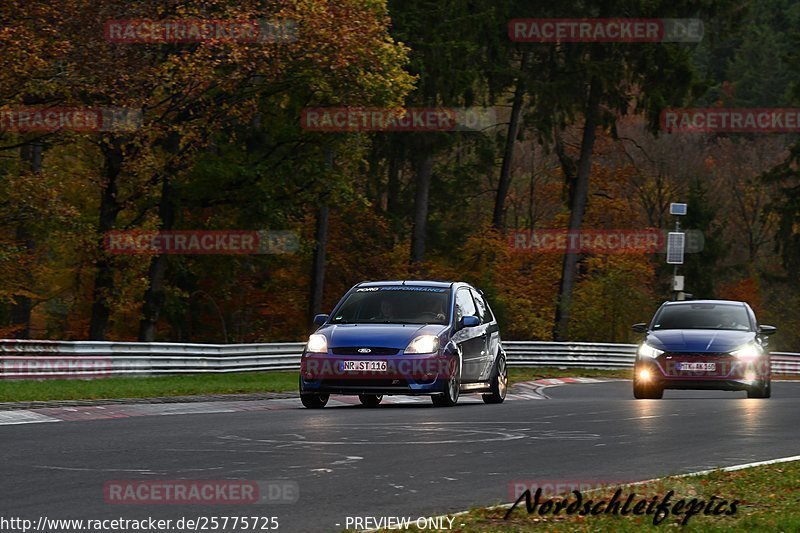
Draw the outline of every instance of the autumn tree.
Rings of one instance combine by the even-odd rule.
[[[598,128],[612,128],[618,116],[633,112],[646,114],[654,128],[661,108],[678,104],[695,89],[690,46],[673,43],[551,43],[547,60],[543,63],[532,62],[530,68],[536,70],[544,82],[537,85],[534,98],[535,114],[543,132],[554,131],[555,145],[561,159],[568,191],[567,200],[570,213],[569,230],[575,232],[581,231],[589,197],[589,186],[593,152]],[[716,17],[725,18],[733,7],[733,3],[719,3],[698,8],[686,2],[628,3],[617,5],[612,2],[597,6],[573,5],[559,16],[602,18],[617,16],[619,12],[633,10],[639,17],[676,18],[690,11],[702,19]],[[566,253],[564,257],[553,336],[557,340],[567,339],[572,292],[576,282],[579,253]],[[563,125],[575,117],[581,117],[583,130],[577,154],[572,155],[559,144],[558,138]]]

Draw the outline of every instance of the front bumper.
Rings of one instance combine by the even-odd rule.
[[[454,369],[455,357],[438,354],[390,355],[392,356],[334,355],[330,354],[304,354],[301,359],[300,385],[301,393],[322,393],[352,395],[365,393],[380,394],[425,395],[444,392]],[[386,371],[359,371],[345,370],[342,366],[345,361],[386,362]]]
[[[649,371],[650,378],[647,382],[665,389],[698,389],[739,391],[762,385],[771,379],[770,360],[768,355],[763,356],[754,361],[745,362],[727,354],[719,355],[687,355],[668,353],[653,359],[637,358],[634,370],[637,378],[643,369]],[[714,364],[714,370],[686,370],[683,366],[687,363]]]

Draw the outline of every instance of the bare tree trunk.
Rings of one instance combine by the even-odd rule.
[[[531,165],[528,189],[528,199],[527,228],[529,231],[533,231],[535,226],[535,220],[536,216],[534,208],[534,203],[536,184],[536,173],[535,164]]]
[[[396,244],[400,239],[401,235],[404,231],[404,224],[401,215],[401,209],[402,205],[401,198],[403,169],[405,161],[405,154],[404,145],[393,137],[389,137],[388,142],[390,146],[388,150],[388,155],[389,159],[388,166],[387,200],[386,205],[387,213],[393,238],[392,244]]]
[[[414,215],[414,220],[412,232],[411,255],[411,263],[417,265],[424,260],[426,249],[426,238],[429,204],[429,197],[434,158],[433,152],[428,146],[424,146],[422,155],[419,156],[416,167],[416,185]]]
[[[20,294],[14,296],[14,301],[10,313],[11,323],[19,328],[15,334],[17,338],[24,339],[30,338],[31,315],[33,303],[29,296]],[[20,157],[25,162],[32,173],[37,174],[41,172],[42,167],[43,147],[41,143],[25,144],[20,150]],[[18,223],[15,232],[15,239],[25,250],[28,255],[34,254],[36,244],[29,230],[24,215],[23,220]],[[28,283],[32,283],[31,276],[26,272],[26,279]]]
[[[512,180],[511,171],[515,149],[515,145],[519,132],[520,120],[523,108],[525,89],[523,79],[528,57],[528,52],[524,52],[521,59],[520,74],[516,82],[515,93],[513,99],[511,114],[506,140],[493,216],[493,226],[501,231],[504,227],[505,203]]]
[[[32,299],[28,296],[23,294],[16,294],[10,310],[10,316],[11,324],[16,327],[14,335],[17,339],[29,339],[31,334]],[[15,237],[17,242],[24,247],[27,253],[32,253],[35,245],[29,233],[22,223],[16,227],[16,233]],[[31,279],[27,272],[25,275],[26,283]]]
[[[309,308],[309,322],[312,322],[315,315],[321,313],[323,296],[326,265],[326,249],[328,237],[329,217],[329,205],[321,205],[318,210],[316,223],[315,238],[316,243],[313,256]]]
[[[165,300],[164,285],[168,264],[168,256],[160,253],[151,260],[148,271],[148,287],[144,294],[142,306],[142,317],[139,330],[139,342],[154,342],[156,329]],[[172,182],[173,177],[179,172],[179,164],[168,163],[164,171],[158,216],[160,220],[160,230],[169,231],[174,229],[178,199],[177,194]],[[164,148],[167,153],[174,156],[180,152],[180,134],[173,133],[164,140]]]
[[[115,138],[107,145],[103,147],[105,174],[101,193],[100,212],[98,227],[100,235],[98,243],[98,258],[96,262],[96,268],[89,333],[89,340],[105,340],[110,312],[110,305],[109,300],[114,287],[113,270],[113,265],[109,256],[104,247],[104,235],[113,228],[121,208],[118,198],[118,185],[117,181],[121,172],[124,155],[120,140]]]
[[[156,327],[165,301],[164,282],[168,265],[168,255],[160,254],[152,259],[148,271],[149,284],[144,296],[142,311],[143,316],[140,322],[139,341],[144,342],[153,342],[155,338]],[[162,184],[162,192],[159,207],[159,217],[161,221],[161,230],[169,231],[174,228],[176,205],[175,191],[168,176],[164,176]]]
[[[386,206],[387,210],[390,214],[396,211],[398,207],[400,192],[400,171],[401,161],[397,148],[391,147],[389,151],[387,194],[387,199]]]
[[[318,210],[316,219],[315,238],[315,246],[312,265],[310,295],[308,311],[309,319],[309,323],[311,323],[315,315],[321,313],[324,290],[324,286],[326,266],[326,250],[328,238],[329,218],[329,206],[323,201]],[[333,162],[334,158],[333,149],[329,147],[326,157],[326,163],[329,168],[333,168]]]
[[[588,200],[589,184],[593,148],[596,138],[596,129],[598,125],[599,109],[602,94],[600,82],[597,78],[593,78],[590,85],[588,101],[585,113],[585,121],[578,167],[570,204],[571,210],[569,228],[569,232],[579,232],[582,226],[582,222]],[[577,274],[577,266],[580,254],[576,250],[568,250],[564,258],[555,317],[554,340],[559,341],[565,340],[568,334],[571,300]]]
[[[554,148],[560,163],[564,177],[566,195],[562,194],[562,199],[565,199],[567,204],[571,206],[573,201],[577,171],[574,160],[567,154],[559,132],[555,130],[554,135],[555,139]]]

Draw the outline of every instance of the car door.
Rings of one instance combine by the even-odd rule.
[[[479,380],[483,367],[483,346],[485,342],[481,336],[482,332],[481,326],[473,327],[463,327],[462,320],[464,316],[478,316],[476,306],[470,291],[467,287],[457,289],[455,301],[455,315],[457,331],[451,340],[459,347],[462,355],[462,365],[461,378],[462,382],[473,382]]]
[[[499,327],[483,297],[477,290],[472,289],[472,295],[477,307],[478,314],[481,319],[480,331],[481,367],[478,379],[482,381],[488,380],[491,376],[494,362],[494,357],[498,350],[499,340]]]

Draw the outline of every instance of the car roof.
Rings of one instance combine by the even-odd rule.
[[[711,299],[705,299],[703,300],[691,300],[671,301],[665,302],[664,306],[665,305],[697,304],[714,304],[735,305],[746,306],[747,304],[745,302],[729,300]]]
[[[399,286],[403,285],[432,287],[443,288],[447,288],[462,282],[433,281],[427,280],[389,280],[387,281],[366,281],[358,284],[355,286],[362,287],[389,286]]]

